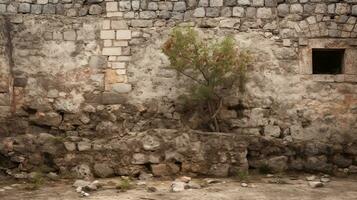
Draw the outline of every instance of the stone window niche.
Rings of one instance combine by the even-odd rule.
[[[299,51],[300,69],[300,74],[310,77],[315,81],[330,82],[357,82],[357,40],[353,39],[310,39],[305,42],[300,43]]]

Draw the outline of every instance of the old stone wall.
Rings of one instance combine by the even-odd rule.
[[[1,18],[0,23],[0,29],[1,27],[0,36],[0,121],[4,121],[4,117],[5,118],[10,115],[12,95],[12,91],[11,60],[11,52],[11,47],[9,35],[8,22],[6,22],[6,19]]]
[[[352,172],[357,164],[356,140],[357,136],[357,26],[357,1],[311,0],[212,0],[163,1],[135,0],[129,1],[105,0],[0,0],[0,112],[0,137],[3,141],[0,150],[14,173],[29,172],[45,164],[53,170],[67,171],[96,170],[95,163],[105,163],[98,167],[117,175],[130,174],[127,170],[162,170],[169,174],[173,171],[190,172],[209,175],[226,175],[231,169],[248,167],[244,160],[246,148],[249,167],[256,168],[266,165],[282,164],[282,169],[311,170],[330,172],[349,167]],[[200,118],[194,113],[185,113],[176,98],[183,93],[189,80],[177,79],[174,71],[168,69],[169,62],[160,49],[174,26],[194,27],[202,37],[208,39],[230,35],[234,37],[239,48],[251,51],[254,61],[248,71],[248,80],[245,94],[240,94],[237,90],[227,91],[220,117],[223,132],[231,133],[213,148],[218,133],[213,133],[205,139],[191,134],[182,134],[187,131],[149,131],[153,129],[173,129],[180,130],[184,127],[199,129]],[[197,170],[184,170],[186,161],[191,159],[188,152],[181,158],[174,161],[166,159],[166,153],[156,157],[156,153],[178,148],[170,145],[153,150],[131,147],[123,150],[131,140],[138,140],[145,134],[154,134],[161,144],[171,142],[163,138],[166,134],[186,137],[189,144],[197,142],[205,149],[209,147],[222,154],[219,161],[190,161],[186,168]],[[312,74],[311,51],[315,48],[345,48],[344,73],[336,75]],[[225,157],[235,153],[241,156],[237,163]],[[214,172],[210,168],[217,168],[224,171]],[[222,148],[227,144],[238,148]],[[136,158],[146,160],[135,164]],[[51,147],[55,148],[43,150],[41,146]],[[244,137],[231,141],[230,137]],[[118,173],[119,168],[127,172]],[[266,152],[267,145],[272,148]],[[206,164],[204,170],[199,167]]]

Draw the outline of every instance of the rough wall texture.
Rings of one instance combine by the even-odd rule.
[[[357,159],[357,60],[357,28],[356,24],[357,0],[338,1],[330,0],[212,0],[164,1],[42,0],[12,1],[0,0],[0,13],[7,17],[0,17],[0,60],[0,136],[3,142],[0,149],[14,171],[29,171],[44,164],[62,172],[72,168],[77,172],[90,168],[95,171],[102,167],[113,174],[130,174],[128,170],[155,170],[164,170],[163,175],[174,171],[193,172],[197,163],[206,164],[199,174],[216,174],[210,169],[218,167],[225,172],[217,175],[226,175],[231,169],[247,167],[243,158],[247,149],[249,166],[257,168],[263,165],[269,165],[278,170],[289,169],[327,171],[350,167],[350,171],[356,171]],[[234,136],[243,136],[244,145],[226,138],[223,143],[239,147],[235,152],[241,156],[237,163],[229,159],[203,163],[197,161],[187,163],[191,158],[185,157],[172,161],[164,155],[135,164],[135,159],[150,159],[154,155],[140,155],[148,149],[122,149],[121,144],[140,139],[139,135],[151,134],[147,130],[158,128],[177,129],[187,126],[196,128],[197,116],[183,114],[175,98],[185,91],[184,84],[189,80],[176,80],[174,71],[168,69],[168,60],[159,49],[174,26],[194,26],[204,38],[232,35],[240,48],[251,50],[255,63],[249,68],[247,90],[243,97],[236,91],[227,92],[220,118],[224,131]],[[312,75],[311,52],[313,48],[345,48],[343,75]],[[213,147],[213,143],[190,134],[167,130],[154,132],[157,139],[166,143],[165,135],[176,133],[178,137],[187,137],[187,143],[201,142],[203,148]],[[215,149],[225,155],[235,153],[231,148]],[[52,145],[58,149],[41,150],[40,145]],[[124,150],[117,154],[115,148]],[[122,173],[116,172],[120,169],[128,171]],[[170,145],[167,150],[178,148]],[[218,136],[212,132],[212,140]],[[94,166],[104,161],[101,167]]]

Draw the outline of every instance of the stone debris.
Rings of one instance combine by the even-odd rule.
[[[200,189],[203,187],[201,185],[195,182],[191,182],[193,181],[189,182],[186,186],[187,186],[187,189]]]
[[[138,178],[140,180],[151,180],[153,178],[153,174],[144,172],[143,170],[141,173],[140,171],[140,174]]]
[[[321,182],[326,183],[331,181],[330,178],[323,177],[321,178],[320,179]]]
[[[308,183],[310,187],[315,188],[323,187],[324,185],[322,182],[318,181],[309,181]]]
[[[82,191],[81,192],[81,196],[86,197],[88,197],[90,194],[86,192]]]
[[[76,180],[74,184],[72,186],[76,188],[75,191],[81,195],[83,197],[88,197],[89,195],[88,191],[89,192],[92,191],[96,191],[100,186],[100,185],[99,181],[96,180],[92,182],[88,181],[80,180]]]
[[[180,192],[185,190],[185,185],[187,185],[183,182],[178,182],[174,181],[171,185],[171,191],[174,192]]]
[[[147,191],[151,193],[156,192],[158,191],[156,187],[155,187],[149,186],[151,187],[147,187]]]
[[[59,178],[58,174],[54,173],[55,172],[51,172],[47,174],[47,177],[52,180],[58,180]]]
[[[136,185],[141,186],[146,186],[148,184],[144,181],[138,181],[136,184]]]
[[[204,179],[207,184],[215,184],[220,183],[223,181],[216,179]]]
[[[317,178],[315,177],[317,176],[314,175],[306,177],[306,180],[309,181],[313,181]]]
[[[248,184],[246,183],[241,183],[241,186],[244,187],[248,187]]]
[[[83,180],[76,180],[72,186],[77,188],[78,187],[82,187],[82,188],[89,185],[90,183],[91,185],[91,182]]]
[[[191,177],[183,176],[182,177],[176,178],[175,181],[181,181],[179,182],[189,183],[191,181]]]

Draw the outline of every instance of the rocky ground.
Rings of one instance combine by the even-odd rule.
[[[80,180],[70,180],[50,181],[34,184],[35,183],[15,182],[8,180],[2,180],[0,183],[0,199],[13,200],[29,199],[44,200],[59,199],[63,200],[84,199],[109,200],[196,200],[240,200],[238,199],[251,200],[313,200],[317,199],[326,200],[353,200],[357,199],[357,177],[340,178],[314,175],[300,175],[291,176],[263,175],[255,175],[247,177],[241,176],[239,181],[237,178],[227,179],[220,179],[196,178],[182,177],[175,180],[149,179],[151,180],[128,180],[125,178],[118,178],[104,179],[88,182]]]

